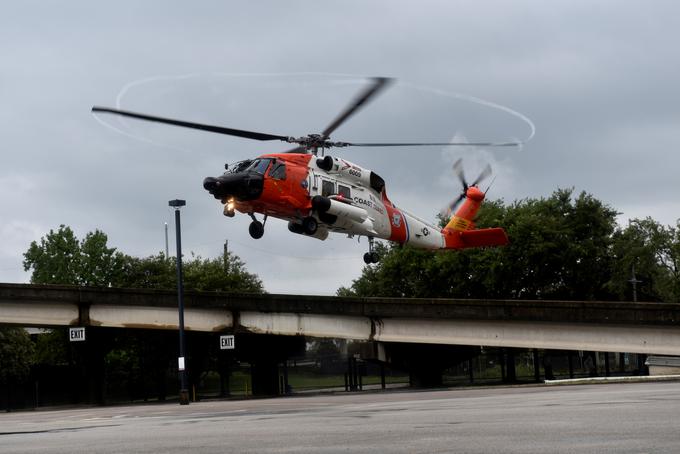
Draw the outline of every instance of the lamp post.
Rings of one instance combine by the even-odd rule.
[[[637,302],[637,284],[643,282],[641,281],[636,278],[634,262],[632,265],[632,276],[630,280],[628,282],[632,283],[633,295],[633,302]]]
[[[189,405],[189,395],[187,383],[187,374],[185,366],[185,350],[184,327],[184,312],[183,289],[182,257],[181,244],[180,207],[187,205],[185,200],[175,199],[168,202],[169,206],[175,209],[176,247],[177,288],[178,296],[179,324],[179,350],[178,367],[180,379],[180,383],[179,400],[181,405]]]

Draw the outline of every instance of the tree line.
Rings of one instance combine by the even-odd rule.
[[[70,227],[61,224],[58,229],[50,231],[38,241],[33,241],[24,254],[23,268],[31,273],[30,283],[87,286],[159,289],[177,289],[176,259],[162,253],[142,258],[125,254],[108,245],[108,237],[103,231],[96,230],[79,239]],[[1,396],[9,405],[11,384],[17,386],[36,373],[56,374],[60,371],[76,371],[80,359],[74,354],[64,329],[53,330],[37,336],[32,340],[26,331],[18,328],[0,327],[0,387],[4,386],[8,396]],[[167,371],[173,366],[174,354],[167,349],[168,339],[167,333],[158,332],[141,334],[128,329],[107,333],[100,341],[106,350],[104,360],[109,380],[121,387],[140,388],[139,383],[153,379],[155,385],[147,387],[156,389],[160,398],[164,396]],[[256,274],[248,272],[242,260],[232,253],[226,252],[220,257],[207,259],[192,255],[183,260],[185,290],[264,293],[263,283]],[[199,358],[201,362],[216,362],[214,355]],[[213,364],[205,364],[204,368],[216,368]],[[194,354],[194,363],[199,360]]]
[[[530,198],[507,204],[499,200],[485,202],[476,221],[478,228],[503,226],[511,242],[506,247],[433,252],[395,245],[381,247],[383,258],[378,265],[365,267],[360,277],[349,286],[338,289],[338,295],[371,296],[523,299],[596,300],[634,300],[632,281],[635,272],[637,301],[680,302],[680,222],[675,226],[665,226],[651,218],[633,219],[625,226],[616,225],[617,211],[586,192],[575,195],[573,189],[559,189],[547,198]]]
[[[31,284],[56,284],[103,287],[117,287],[159,289],[175,289],[177,284],[175,259],[162,253],[144,258],[139,258],[125,254],[108,245],[108,236],[99,229],[88,233],[80,241],[69,226],[61,225],[56,231],[52,230],[39,241],[33,241],[24,255],[23,264],[25,271],[31,271]],[[264,289],[261,280],[254,274],[247,271],[241,258],[227,251],[222,257],[207,259],[192,255],[188,259],[183,257],[184,286],[186,290],[262,293]]]

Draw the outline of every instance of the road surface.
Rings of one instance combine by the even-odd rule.
[[[549,387],[470,388],[434,391],[399,391],[287,397],[283,398],[201,402],[185,406],[172,403],[60,410],[29,411],[0,414],[0,453],[208,453],[212,452],[285,453],[576,453],[635,453],[680,452],[680,382],[666,382]]]

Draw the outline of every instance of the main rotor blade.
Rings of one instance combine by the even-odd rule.
[[[490,164],[487,164],[487,165],[482,171],[475,181],[470,185],[475,186],[476,186],[490,175],[491,175],[492,171]]]
[[[308,154],[309,152],[307,148],[303,146],[299,146],[285,151],[282,153],[301,153]]]
[[[426,143],[361,143],[339,142],[334,145],[337,146],[345,147],[349,146],[362,147],[390,147],[413,146],[477,146],[500,147],[506,147],[521,146],[522,142],[448,142]]]
[[[373,84],[362,91],[341,114],[337,116],[335,120],[329,124],[321,134],[322,138],[328,138],[333,131],[334,131],[369,100],[390,83],[393,79],[382,77],[373,78]]]
[[[287,136],[275,135],[250,131],[229,128],[204,124],[190,122],[172,119],[121,110],[106,107],[92,106],[92,112],[103,113],[110,113],[142,120],[150,121],[211,132],[228,135],[246,138],[263,141],[275,140],[279,140],[287,142],[289,138]]]
[[[460,181],[463,188],[463,194],[465,194],[468,188],[468,183],[467,185],[466,179],[464,175],[464,171],[462,165],[462,158],[460,158],[454,163],[453,167],[453,171]]]

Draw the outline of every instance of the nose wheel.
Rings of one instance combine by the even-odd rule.
[[[380,255],[375,251],[374,242],[374,237],[368,237],[369,243],[369,251],[363,255],[363,260],[367,265],[371,264],[375,264],[379,263],[380,259]]]
[[[252,213],[250,214],[252,221],[249,226],[249,233],[251,237],[255,239],[261,239],[264,233],[264,225],[266,222],[267,216],[265,215],[263,222],[258,221]]]

